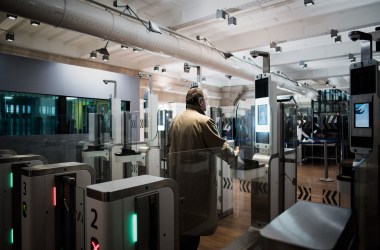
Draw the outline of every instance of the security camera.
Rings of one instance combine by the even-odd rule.
[[[259,56],[258,51],[251,51],[250,54],[253,58],[255,58]]]
[[[149,78],[151,77],[151,74],[146,73],[142,72],[139,72],[138,75],[140,79],[144,77],[145,76]]]
[[[260,51],[254,50],[255,51],[251,51],[250,54],[253,58],[255,58],[259,56],[265,57],[269,57],[269,53],[267,52]]]
[[[116,83],[116,81],[114,80],[104,80],[102,81],[106,84],[111,83]]]
[[[372,41],[372,36],[371,34],[359,31],[353,31],[349,32],[348,36],[351,40],[355,42],[355,41],[360,40],[365,40]]]
[[[356,41],[360,38],[360,34],[356,31],[351,31],[353,32],[349,32],[348,36],[352,41]]]

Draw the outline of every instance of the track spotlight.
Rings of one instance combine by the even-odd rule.
[[[227,14],[228,15],[224,10],[219,10],[219,8],[216,12],[216,18],[219,19],[226,19]]]
[[[231,75],[225,75],[226,78],[231,79],[234,77]]]
[[[299,64],[300,67],[303,68],[307,68],[307,64],[303,61],[300,61]]]
[[[6,37],[6,41],[13,42],[14,40],[14,33],[12,32],[7,32]]]
[[[275,42],[271,42],[270,44],[270,48],[276,48],[277,47],[277,43]]]
[[[237,23],[236,18],[234,17],[228,17],[228,25],[232,25],[230,24],[236,25]]]
[[[124,45],[121,45],[121,49],[126,50],[128,49],[128,46]]]
[[[276,52],[282,52],[282,48],[279,46],[278,45],[275,49]]]
[[[32,26],[39,26],[40,24],[40,22],[33,20],[31,20],[30,23]]]
[[[165,74],[167,72],[166,68],[162,68],[161,72]]]
[[[356,58],[353,54],[349,53],[349,59],[351,62],[355,62],[356,60]]]
[[[157,65],[155,66],[154,67],[154,71],[157,72],[159,71],[159,66]]]
[[[331,38],[336,38],[338,35],[338,31],[337,30],[331,29],[330,34],[331,34]]]
[[[184,73],[189,73],[190,71],[191,66],[187,63],[185,63],[184,66]]]
[[[335,43],[341,42],[340,43],[342,42],[341,35],[338,35],[335,39]]]
[[[102,60],[105,61],[109,61],[109,55],[105,55],[104,53]]]
[[[109,42],[108,40],[104,48],[96,49],[98,50],[95,50],[101,54],[109,56],[109,53],[107,49],[107,46]]]
[[[17,16],[12,14],[7,14],[7,18],[8,18],[12,20],[18,19],[17,18]]]
[[[133,48],[133,52],[137,53],[141,51],[140,50],[136,48]]]
[[[226,19],[227,16],[228,18],[228,25],[232,25],[230,24],[236,25],[237,23],[237,19],[235,17],[231,17],[226,11],[222,10],[219,10],[219,8],[216,12],[216,18],[219,19]]]
[[[304,5],[306,6],[310,6],[314,5],[314,1],[312,0],[304,0]]]
[[[96,51],[92,51],[90,54],[90,58],[92,59],[96,59],[97,57],[97,52]]]
[[[233,54],[228,52],[222,52],[225,59],[227,59],[233,56]]]

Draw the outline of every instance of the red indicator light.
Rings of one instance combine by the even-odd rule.
[[[54,185],[53,190],[53,205],[55,208],[56,204],[56,188]]]
[[[100,245],[97,239],[93,237],[91,237],[91,250],[100,250]]]

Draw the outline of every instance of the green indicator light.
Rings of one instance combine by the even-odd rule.
[[[10,230],[10,241],[9,239],[10,244],[13,244],[14,242],[13,229],[12,227]]]
[[[137,214],[133,214],[132,217],[132,235],[133,233],[132,239],[133,243],[136,243],[137,241],[137,236],[138,238],[137,231]]]
[[[12,188],[13,188],[13,174],[11,171],[9,174],[9,187]]]

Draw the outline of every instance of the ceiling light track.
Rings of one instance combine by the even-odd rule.
[[[132,17],[117,10],[111,7],[103,5],[91,0],[74,1],[70,1],[70,8],[66,8],[66,1],[62,1],[60,6],[52,6],[50,0],[39,0],[40,8],[33,8],[33,6],[25,5],[20,1],[8,1],[0,1],[0,7],[3,11],[17,15],[22,14],[25,18],[34,19],[40,18],[43,23],[57,27],[71,30],[94,36],[122,44],[126,44],[136,46],[144,46],[144,49],[156,52],[174,56],[179,59],[185,61],[189,60],[196,64],[203,65],[212,69],[239,77],[253,82],[257,74],[261,74],[262,70],[253,66],[253,64],[233,56],[230,58],[238,59],[234,61],[221,59],[218,52],[193,39],[187,38],[170,31],[163,33],[164,38],[153,41],[149,33],[136,31],[141,24],[137,24],[136,21],[131,21]],[[86,9],[89,14],[84,16],[84,22],[73,23],[63,17],[67,15],[77,16],[79,14],[72,9]],[[295,89],[294,83],[285,78],[274,77],[273,81],[277,83],[279,87]],[[104,12],[102,20],[105,30],[94,30],[90,23],[95,22],[99,22],[99,15]],[[126,30],[122,27],[129,27],[128,32],[133,35],[128,36],[119,35]],[[54,18],[47,13],[48,6],[56,15]],[[180,37],[182,45],[190,50],[184,50],[178,46]],[[125,15],[126,18],[117,18],[116,15]],[[312,92],[311,94],[314,98],[318,93]],[[299,88],[296,92],[301,93]],[[65,12],[60,11],[64,8]]]

